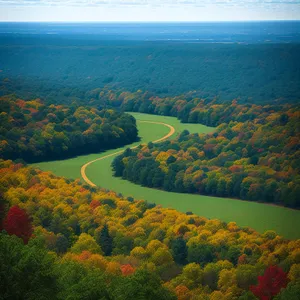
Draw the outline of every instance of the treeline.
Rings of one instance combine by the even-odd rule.
[[[188,43],[161,41],[152,42],[132,41],[96,41],[85,36],[85,40],[75,35],[70,38],[64,38],[45,35],[28,36],[25,40],[22,36],[15,35],[3,37],[0,42],[0,62],[2,79],[8,78],[15,79],[19,82],[13,91],[20,93],[19,97],[23,98],[25,91],[36,94],[50,101],[67,101],[74,97],[81,98],[86,91],[107,86],[111,89],[120,89],[135,92],[138,88],[167,98],[197,90],[197,97],[212,99],[217,96],[223,101],[229,101],[239,97],[243,103],[251,103],[272,102],[279,99],[284,101],[295,102],[299,99],[300,95],[299,87],[300,83],[300,62],[299,58],[300,48],[299,44],[248,44],[244,45],[235,43],[230,44],[214,43]]]
[[[22,159],[28,162],[34,162],[44,160],[62,159],[68,157],[94,152],[98,152],[107,149],[121,146],[137,140],[137,134],[136,121],[132,116],[109,109],[99,109],[75,105],[68,106],[58,105],[46,105],[38,99],[30,101],[26,101],[10,96],[5,96],[0,98],[0,157],[6,159]]]
[[[54,103],[58,105],[63,104],[96,107],[99,109],[113,109],[124,112],[128,111],[176,117],[184,123],[200,123],[209,126],[216,126],[224,123],[228,123],[232,120],[242,122],[255,119],[258,114],[263,115],[267,117],[271,112],[279,112],[286,109],[288,105],[284,98],[280,98],[273,101],[266,101],[266,104],[262,101],[256,104],[250,103],[255,101],[249,101],[246,104],[241,98],[232,98],[226,101],[216,95],[212,98],[199,96],[199,94],[196,90],[173,96],[163,96],[148,90],[138,90],[133,92],[115,87],[112,88],[108,86],[85,90],[83,87],[79,86],[74,88],[61,86],[57,87],[59,94],[53,93],[49,94],[51,88],[44,86],[41,82],[35,83],[40,85],[39,92],[32,92],[34,83],[30,80],[30,84],[23,84],[28,78],[20,82],[8,79],[2,81],[2,86],[0,86],[0,94],[12,94],[23,97],[28,100],[34,98],[42,98],[46,104],[50,104]],[[289,107],[300,107],[295,103],[289,102]]]
[[[176,117],[184,123],[200,123],[209,126],[215,126],[232,121],[243,122],[248,121],[252,121],[258,118],[262,120],[274,112],[283,112],[290,108],[300,108],[297,104],[276,103],[270,104],[244,104],[238,99],[221,103],[220,99],[216,98],[209,100],[198,98],[194,92],[190,92],[183,95],[172,97],[158,97],[148,92],[138,91],[135,93],[124,92],[120,93],[108,90],[104,91],[99,95],[105,99],[109,99],[108,103],[113,106],[118,106],[125,111],[129,111]]]
[[[240,228],[233,222],[227,223],[216,220],[211,220],[188,213],[184,214],[171,209],[166,209],[109,192],[85,186],[78,182],[56,177],[48,172],[44,172],[2,160],[0,164],[0,223],[3,230],[0,236],[0,281],[1,295],[6,299],[153,299],[274,299],[278,300],[299,298],[300,290],[299,274],[300,270],[300,240],[288,241],[271,231],[260,234],[249,228]]]
[[[200,106],[189,113],[188,121],[196,121],[209,125],[219,125],[214,132],[206,135],[202,134],[190,134],[186,131],[182,132],[177,139],[159,144],[153,144],[143,145],[134,150],[128,150],[114,159],[113,164],[115,175],[145,186],[164,189],[168,191],[195,193],[225,197],[234,197],[254,201],[261,201],[289,206],[289,207],[300,208],[300,156],[299,107],[283,106],[240,106],[234,100],[231,104]]]

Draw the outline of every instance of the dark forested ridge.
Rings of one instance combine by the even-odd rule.
[[[110,89],[127,90],[131,92],[141,90],[163,96],[173,96],[187,93],[191,91],[196,91],[196,96],[206,99],[211,99],[218,96],[220,102],[240,98],[242,102],[255,103],[278,101],[296,102],[300,95],[300,61],[299,57],[300,49],[300,44],[268,43],[253,44],[223,43],[172,42],[164,41],[111,41],[95,40],[91,37],[69,36],[65,38],[48,35],[30,35],[25,38],[21,35],[0,36],[0,80],[8,78],[16,82],[15,87],[10,92],[16,92],[18,97],[25,98],[29,92],[31,98],[37,95],[48,101],[70,101],[75,98],[85,99],[86,92],[106,86]]]
[[[10,96],[5,96],[0,98],[0,157],[6,159],[23,159],[28,162],[34,162],[44,160],[60,159],[77,155],[101,151],[107,149],[113,148],[133,142],[137,140],[137,134],[136,121],[132,116],[109,109],[99,110],[76,105],[62,106],[64,105],[46,105],[38,99],[30,101],[26,101]]]
[[[113,165],[115,175],[146,186],[160,188],[170,191],[196,193],[226,197],[235,197],[255,201],[262,201],[280,204],[296,208],[300,207],[299,197],[300,193],[300,157],[299,106],[274,106],[240,105],[235,100],[231,104],[211,105],[206,105],[202,102],[193,103],[192,110],[182,110],[179,114],[183,120],[191,122],[198,122],[208,125],[219,125],[214,133],[206,134],[190,134],[186,131],[182,132],[176,140],[155,145],[151,144],[141,146],[134,150],[128,150],[114,160]],[[163,107],[162,103],[157,102],[157,106]],[[174,111],[178,108],[175,104]]]
[[[174,299],[263,299],[264,295],[271,295],[275,300],[298,299],[300,294],[299,271],[300,240],[288,241],[271,231],[260,234],[249,228],[240,228],[233,222],[227,223],[216,220],[210,220],[190,213],[186,214],[117,195],[113,192],[87,187],[78,182],[56,177],[50,173],[37,170],[7,161],[0,160],[0,229],[5,229],[0,234],[0,288],[2,297],[13,299],[114,299],[118,300],[139,299],[143,300]]]

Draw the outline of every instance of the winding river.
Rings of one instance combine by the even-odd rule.
[[[260,232],[268,230],[274,230],[279,234],[287,238],[293,239],[300,238],[300,211],[265,204],[226,198],[187,194],[174,193],[143,187],[122,179],[118,178],[112,176],[111,164],[115,156],[123,151],[128,147],[133,148],[142,143],[155,142],[160,142],[169,138],[174,138],[177,134],[186,129],[193,133],[209,133],[215,129],[199,124],[182,124],[176,118],[136,113],[131,114],[136,118],[139,131],[140,141],[124,147],[96,154],[87,155],[61,161],[54,161],[34,164],[34,166],[46,171],[51,171],[56,175],[74,179],[78,178],[93,186],[98,186],[121,193],[125,196],[129,196],[139,199],[143,199],[169,208],[173,208],[183,212],[191,211],[196,214],[210,218],[216,218],[227,222],[232,221],[236,222],[240,226],[248,226],[255,229]]]

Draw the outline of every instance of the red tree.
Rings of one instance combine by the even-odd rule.
[[[280,268],[276,266],[270,266],[265,272],[263,276],[259,276],[258,279],[258,285],[254,286],[250,286],[250,290],[251,290],[253,294],[261,300],[267,300],[271,299],[280,292],[281,289],[286,287],[288,283],[288,281],[287,274]]]
[[[23,239],[24,243],[26,244],[31,236],[32,234],[32,228],[30,220],[26,212],[18,207],[19,206],[13,206],[9,210],[5,220],[4,221],[4,228],[10,236],[11,235],[15,235]]]
[[[125,264],[127,265],[123,265],[120,267],[122,272],[122,275],[127,276],[133,274],[135,272],[135,268],[134,268],[129,264]]]
[[[99,201],[95,200],[92,200],[90,204],[90,206],[93,210],[94,209],[101,205]]]

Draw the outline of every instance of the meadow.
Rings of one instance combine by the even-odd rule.
[[[275,230],[278,234],[290,239],[300,238],[300,233],[298,229],[300,226],[300,211],[277,206],[234,199],[197,195],[174,193],[143,187],[112,176],[111,164],[115,156],[111,156],[105,159],[97,161],[87,167],[86,174],[89,179],[98,186],[138,199],[143,199],[153,203],[159,204],[164,207],[173,208],[183,212],[191,211],[196,214],[212,219],[216,218],[228,222],[234,221],[240,226],[248,226],[260,232],[268,230]],[[87,155],[60,161],[54,161],[34,164],[34,166],[46,171],[51,171],[57,175],[75,179],[81,178],[80,171],[81,167],[88,162],[96,159],[128,148],[129,146],[124,147],[96,154]],[[192,133],[207,133],[213,131],[213,128],[198,124],[184,124],[175,118],[136,113],[131,114],[139,121],[147,121],[167,123],[175,128],[176,132],[171,138],[174,138],[177,134],[185,129]],[[150,124],[137,122],[141,141],[131,144],[130,147],[143,143],[147,143],[158,139],[168,134],[169,128],[160,124]]]

